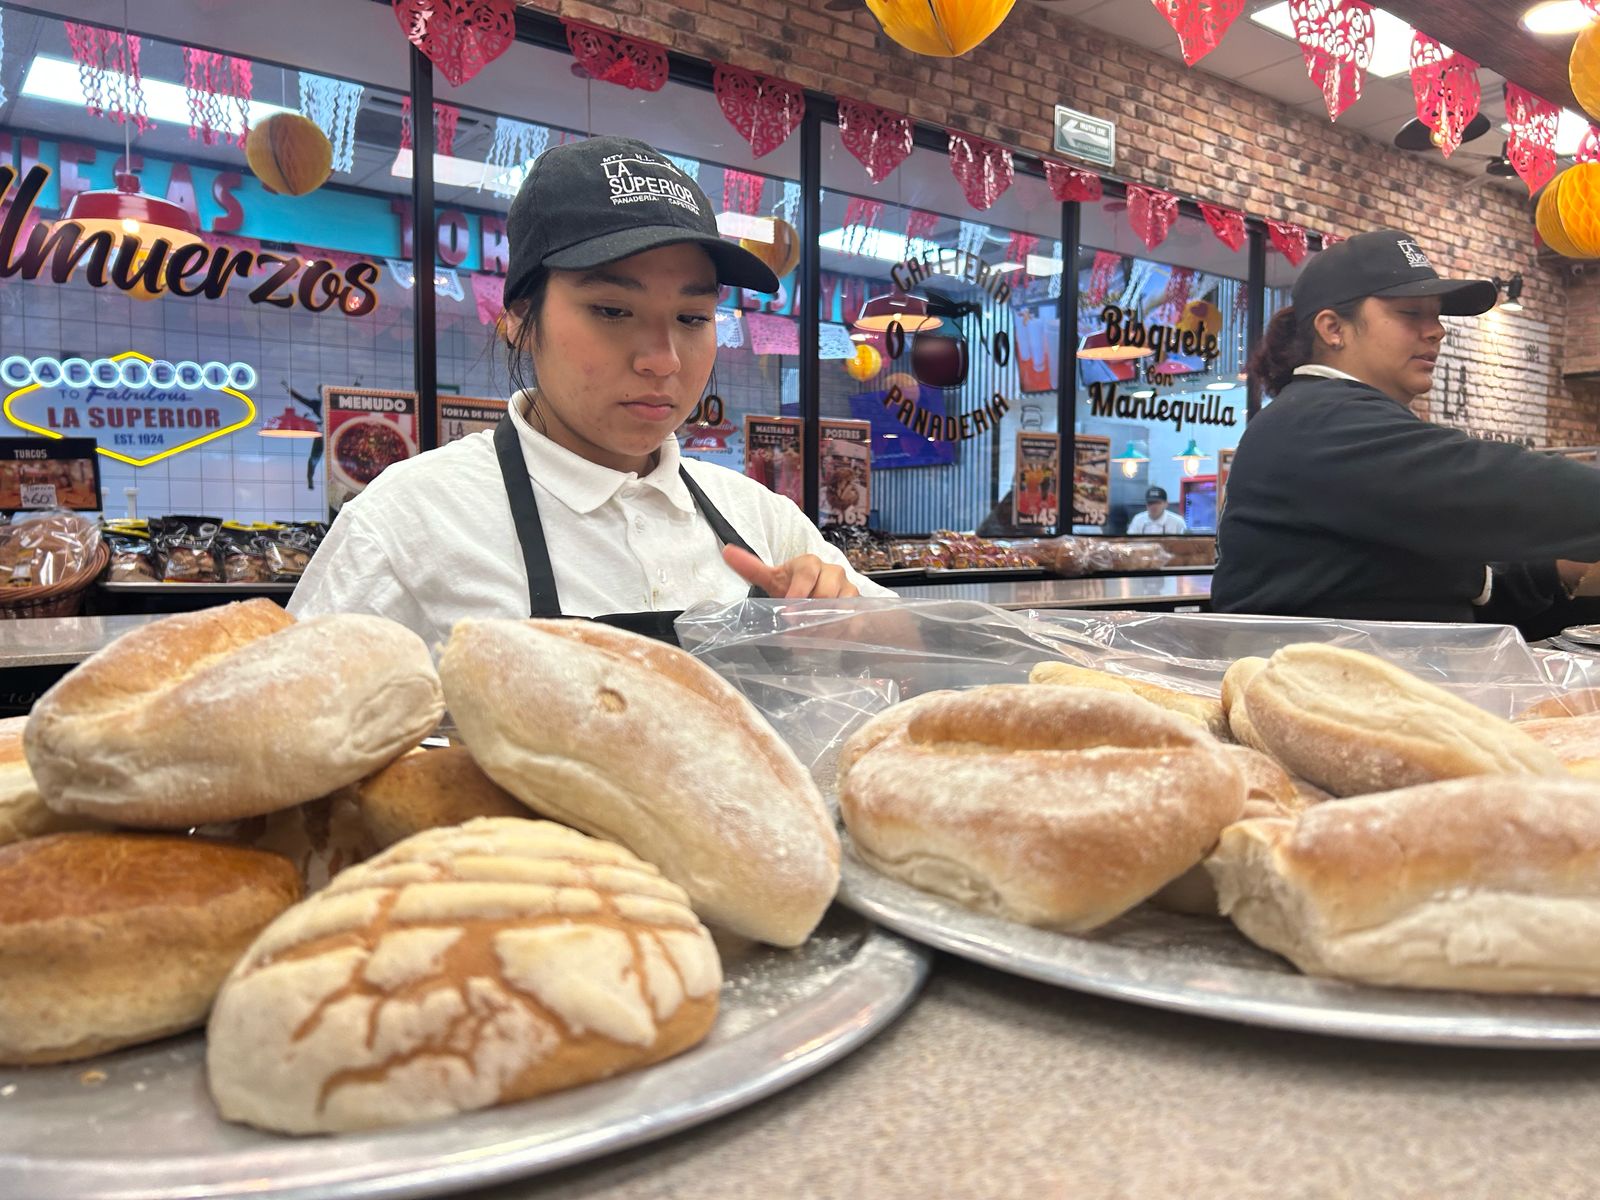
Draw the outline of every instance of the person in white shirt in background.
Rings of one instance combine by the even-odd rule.
[[[367,612],[393,618],[438,645],[462,617],[584,616],[672,642],[675,613],[700,601],[731,603],[754,593],[789,599],[895,595],[856,573],[792,502],[735,471],[680,457],[676,431],[704,396],[716,356],[715,311],[720,284],[775,293],[779,280],[759,258],[719,235],[710,203],[697,183],[651,147],[632,139],[601,137],[551,148],[535,162],[508,214],[509,263],[504,292],[512,381],[522,383],[527,362],[537,383],[514,393],[501,426],[392,465],[343,508],[290,600],[290,613]]]
[[[1129,523],[1127,534],[1131,536],[1158,535],[1180,535],[1187,533],[1187,525],[1183,517],[1167,509],[1168,498],[1166,490],[1152,485],[1146,492],[1146,511],[1135,516]]]

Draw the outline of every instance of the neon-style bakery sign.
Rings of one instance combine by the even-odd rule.
[[[257,383],[257,372],[250,364],[159,360],[132,350],[97,360],[9,357],[0,361],[0,378],[11,390],[0,408],[11,425],[53,440],[88,433],[111,446],[97,445],[98,454],[135,466],[147,466],[252,425],[258,410],[246,391]]]

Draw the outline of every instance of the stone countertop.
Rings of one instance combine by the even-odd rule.
[[[854,1055],[805,1083],[708,1126],[598,1163],[471,1194],[471,1200],[748,1200],[752,1197],[917,1200],[992,1197],[1153,1200],[1438,1197],[1594,1197],[1600,1169],[1600,1052],[1475,1050],[1373,1043],[1261,1029],[1170,1013],[1056,989],[940,955],[925,993],[899,1022]]]
[[[82,661],[124,633],[160,618],[161,613],[107,616],[40,618],[0,621],[0,668],[28,667],[67,664]]]

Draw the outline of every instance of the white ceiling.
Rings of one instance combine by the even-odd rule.
[[[1327,111],[1318,87],[1310,80],[1299,45],[1251,21],[1250,14],[1269,6],[1274,0],[1248,0],[1242,13],[1228,31],[1221,44],[1194,67],[1326,120]],[[1183,63],[1177,35],[1149,0],[1032,0],[1039,8],[1158,53]],[[1385,80],[1369,74],[1364,80],[1361,98],[1341,115],[1337,124],[1388,145],[1398,129],[1417,114],[1408,74]],[[1487,159],[1498,154],[1505,137],[1498,127],[1506,119],[1500,75],[1486,69],[1479,71],[1482,113],[1491,120],[1491,132],[1463,146],[1448,160],[1435,152],[1422,152],[1469,175],[1481,175]],[[1486,176],[1484,181],[1522,188],[1520,180],[1495,180]]]

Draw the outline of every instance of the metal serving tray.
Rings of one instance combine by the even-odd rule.
[[[774,950],[744,942],[722,945],[725,976],[718,1019],[706,1042],[680,1057],[617,1078],[526,1102],[375,1133],[306,1138],[279,1137],[221,1121],[205,1091],[203,1038],[196,1033],[61,1067],[0,1069],[0,1196],[10,1200],[198,1200],[233,1196],[264,1200],[434,1196],[541,1173],[651,1141],[754,1102],[810,1075],[854,1050],[893,1020],[915,996],[927,974],[929,954],[836,905],[815,935],[797,951]]]
[[[886,877],[861,862],[847,848],[839,902],[909,937],[984,965],[1062,987],[1206,1017],[1321,1034],[1402,1042],[1530,1049],[1588,1049],[1600,1047],[1600,1000],[1379,988],[1301,975],[1285,960],[1252,944],[1225,919],[1182,916],[1143,906],[1089,935],[1060,934],[980,914]]]

